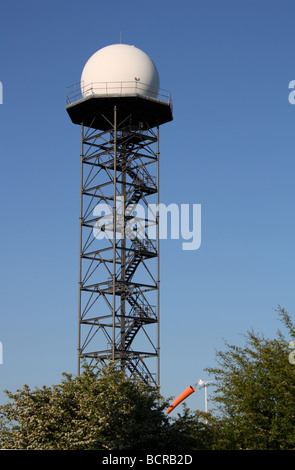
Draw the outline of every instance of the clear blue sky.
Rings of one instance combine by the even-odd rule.
[[[65,110],[65,88],[79,80],[84,64],[95,51],[107,45],[120,42],[133,44],[148,53],[158,67],[162,88],[171,90],[174,107],[174,121],[163,126],[161,132],[161,201],[165,203],[202,204],[202,245],[198,251],[182,251],[180,240],[161,241],[161,383],[163,396],[177,395],[187,386],[208,377],[202,370],[215,364],[215,349],[223,349],[224,339],[234,344],[244,343],[242,334],[251,328],[272,337],[280,326],[274,308],[281,303],[293,316],[295,312],[295,230],[294,141],[295,107],[288,102],[289,82],[295,79],[294,42],[295,3],[291,0],[217,0],[172,2],[151,0],[146,3],[135,1],[29,1],[2,1],[0,40],[0,79],[3,84],[4,103],[0,105],[1,145],[1,296],[0,339],[3,345],[4,362],[0,367],[0,401],[6,400],[2,389],[14,390],[26,383],[32,387],[60,383],[62,371],[76,373],[78,286],[78,267],[80,139],[79,127],[72,124]],[[204,409],[204,396],[201,390],[186,400],[189,407]]]

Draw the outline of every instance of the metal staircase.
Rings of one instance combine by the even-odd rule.
[[[111,360],[120,360],[122,367],[133,377],[141,380],[146,383],[155,384],[156,380],[149,368],[155,366],[159,354],[158,318],[158,263],[151,260],[158,257],[157,231],[150,232],[147,228],[158,223],[149,212],[143,216],[139,204],[148,207],[148,203],[158,202],[158,192],[157,179],[151,174],[158,174],[158,166],[157,135],[150,129],[145,133],[125,127],[113,133],[91,133],[83,137],[83,181],[81,185],[81,192],[83,200],[81,219],[82,236],[81,241],[80,311],[79,316],[80,340],[79,353],[81,358],[86,356],[89,360],[104,362]],[[100,201],[109,205],[110,209],[105,215],[96,216],[93,210]],[[93,228],[105,233],[103,237],[98,237],[92,241]],[[154,239],[150,240],[151,233],[155,234]],[[114,229],[114,215],[116,222]]]
[[[134,339],[138,332],[144,324],[148,324],[156,322],[156,310],[155,306],[150,305],[145,296],[143,292],[139,290],[139,288],[133,286],[125,290],[125,297],[131,307],[131,309],[126,320],[127,325],[124,334],[120,333],[116,340],[116,344],[124,343],[126,350],[129,350],[132,343]]]
[[[129,255],[126,260],[125,277],[125,282],[131,282],[132,278],[135,273],[137,268],[143,259],[151,258],[157,256],[157,252],[155,247],[152,241],[147,238],[142,240],[135,238],[133,241],[129,251]]]

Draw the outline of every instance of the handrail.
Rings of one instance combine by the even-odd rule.
[[[112,82],[95,82],[84,85],[84,82],[78,82],[66,88],[66,105],[71,104],[88,96],[118,96],[131,95],[129,96],[140,95],[165,102],[168,104],[172,105],[172,101],[170,91],[162,89],[157,89],[137,80],[132,81]]]

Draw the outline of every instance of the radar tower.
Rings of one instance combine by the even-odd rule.
[[[149,385],[159,385],[159,355],[160,347],[159,316],[159,213],[149,207],[159,207],[159,127],[173,119],[170,93],[161,91],[159,87],[159,76],[156,68],[149,56],[136,47],[124,44],[115,44],[101,49],[91,56],[83,70],[80,82],[67,89],[67,102],[66,109],[73,123],[81,126],[80,251],[78,337],[78,375],[82,359],[92,363],[105,364],[112,360],[118,360],[125,373]]]

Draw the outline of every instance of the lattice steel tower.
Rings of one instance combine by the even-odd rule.
[[[159,126],[172,120],[172,105],[169,93],[160,91],[158,72],[153,62],[144,52],[133,46],[117,44],[101,49],[90,57],[84,68],[80,83],[68,88],[66,109],[73,123],[81,125],[81,187],[80,232],[78,375],[81,360],[104,364],[111,360],[119,360],[122,368],[127,374],[148,384],[159,385],[159,215],[157,208],[159,204]]]

